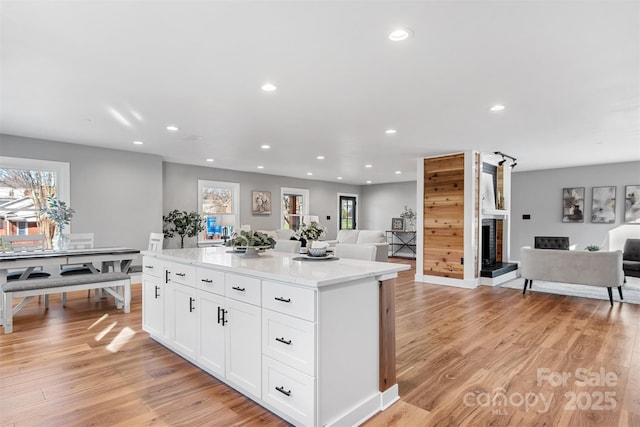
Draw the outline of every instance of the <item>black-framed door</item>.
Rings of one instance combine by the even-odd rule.
[[[339,229],[356,229],[357,225],[356,223],[357,213],[356,211],[357,207],[357,200],[355,196],[349,196],[339,195]]]

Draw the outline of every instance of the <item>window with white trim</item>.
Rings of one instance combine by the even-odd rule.
[[[233,231],[233,227],[239,225],[239,200],[240,184],[229,182],[202,180],[198,180],[198,207],[200,215],[204,217],[205,221],[204,239],[220,238],[224,234],[230,235]],[[223,214],[225,218],[225,224],[231,216],[234,225],[226,225],[222,224]],[[228,228],[223,231],[223,226]]]
[[[31,159],[7,157],[0,156],[0,217],[2,225],[0,235],[37,234],[45,234],[49,241],[55,230],[55,224],[47,218],[41,217],[39,213],[40,209],[46,206],[46,196],[53,196],[70,206],[70,168],[69,163]]]
[[[303,216],[308,215],[309,209],[309,189],[298,189],[281,187],[281,228],[284,229],[299,230],[302,225]]]

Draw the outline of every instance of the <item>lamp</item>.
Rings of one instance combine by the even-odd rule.
[[[220,224],[223,228],[223,235],[222,237],[225,243],[225,244],[229,237],[229,227],[234,227],[235,225],[235,215],[233,214],[224,214],[220,215]]]

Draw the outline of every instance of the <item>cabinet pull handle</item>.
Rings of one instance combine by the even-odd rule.
[[[155,267],[152,265],[145,265],[145,268],[149,269],[153,269]]]
[[[222,320],[222,317],[221,308],[219,305],[217,308],[218,312],[218,314],[217,323],[220,324]]]
[[[167,283],[171,280],[169,278],[170,272],[169,270],[165,270],[165,283]]]
[[[196,308],[193,305],[193,304],[195,301],[195,299],[191,297],[189,299],[189,312],[194,312],[192,311]]]
[[[210,279],[201,279],[202,282],[207,283],[211,283],[214,281]]]
[[[287,345],[291,345],[292,341],[290,340],[286,340],[284,337],[280,338],[276,337],[275,340],[282,343]]]
[[[286,395],[287,396],[291,396],[291,390],[286,390],[285,391],[284,386],[276,386],[275,389],[280,392]]]
[[[237,286],[232,287],[233,290],[235,290],[243,292],[245,291],[245,288],[241,288]]]
[[[186,274],[184,273],[176,273],[176,275],[182,277],[186,276]]]
[[[154,297],[155,299],[159,298],[158,289],[159,291],[159,286],[155,285],[154,287],[155,287]]]
[[[228,310],[226,310],[222,309],[222,325],[224,326],[229,321],[226,319],[226,315],[228,312]]]
[[[290,298],[278,297],[273,298],[278,301],[284,302],[286,303],[290,303],[291,301],[291,299]]]

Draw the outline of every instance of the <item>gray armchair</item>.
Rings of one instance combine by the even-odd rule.
[[[640,239],[627,239],[624,246],[623,255],[623,269],[625,276],[640,277]]]

